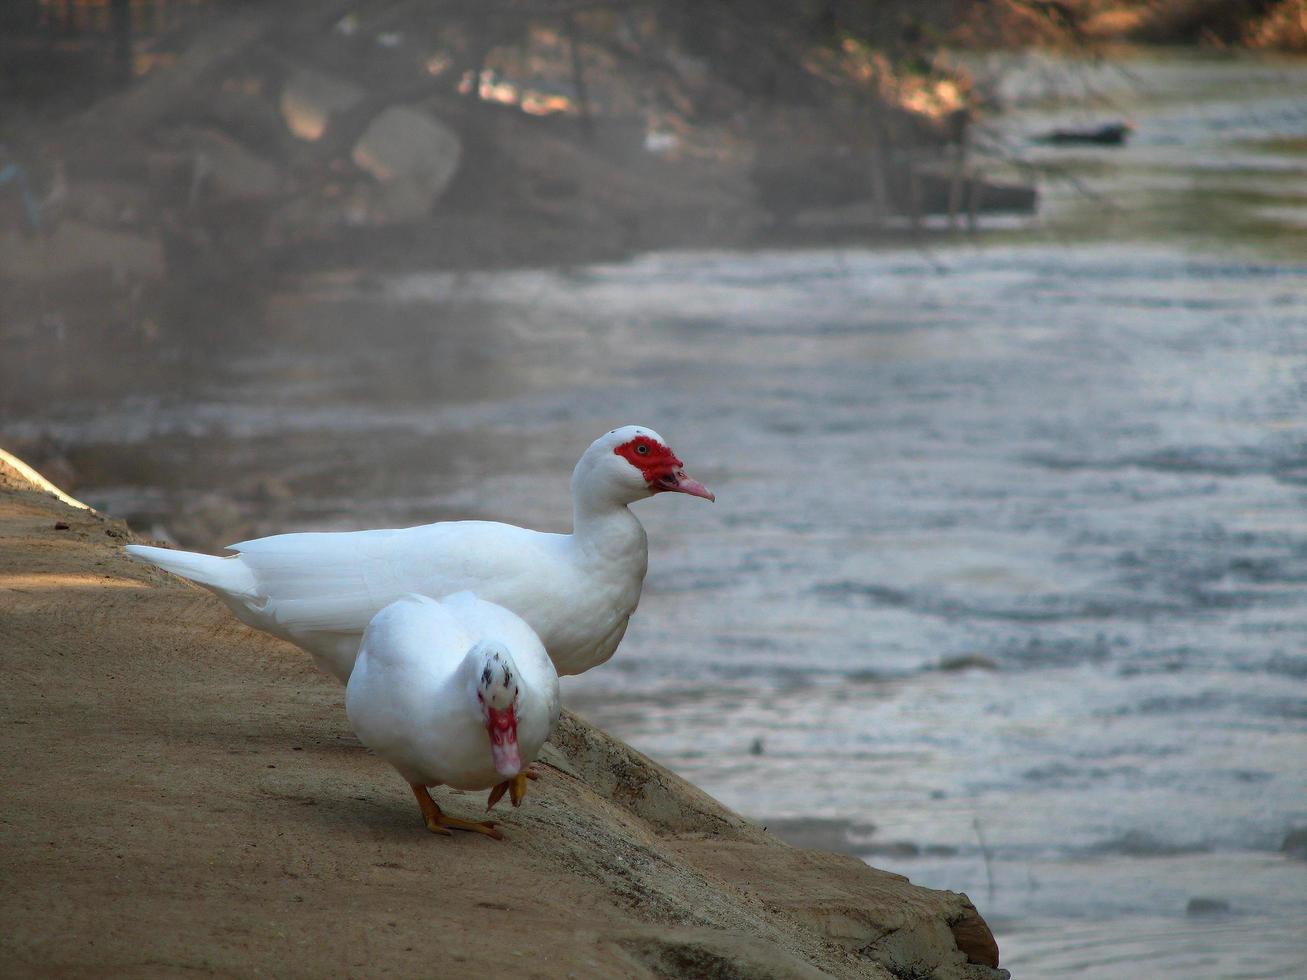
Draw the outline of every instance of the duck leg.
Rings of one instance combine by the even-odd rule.
[[[519,807],[526,792],[527,780],[539,780],[539,773],[534,764],[512,778],[496,785],[489,794],[487,805],[487,810],[491,809],[503,796],[508,791],[513,807]]]
[[[502,834],[496,829],[494,821],[475,822],[463,820],[445,815],[431,797],[426,787],[415,784],[410,784],[422,813],[427,828],[434,833],[449,835],[453,829],[480,833],[498,840],[503,840]]]

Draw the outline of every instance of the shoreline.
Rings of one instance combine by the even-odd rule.
[[[440,962],[450,976],[487,976],[510,969],[538,976],[665,976],[704,972],[747,977],[902,976],[909,969],[941,979],[997,980],[997,945],[967,896],[923,888],[850,857],[787,846],[688,783],[568,711],[543,758],[547,771],[520,809],[505,815],[506,842],[433,837],[421,828],[401,780],[356,743],[341,712],[342,691],[291,646],[243,627],[209,594],[123,556],[121,546],[134,538],[122,522],[65,503],[0,461],[0,589],[4,590],[0,634],[14,668],[5,697],[12,734],[7,769],[6,933],[0,956],[6,975],[117,971],[143,974],[290,972],[309,975],[370,974]],[[480,810],[480,795],[439,795],[459,815]]]

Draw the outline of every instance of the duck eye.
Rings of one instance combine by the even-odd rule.
[[[645,444],[641,444],[636,447],[636,452],[641,455],[648,455],[649,451],[649,447]]]

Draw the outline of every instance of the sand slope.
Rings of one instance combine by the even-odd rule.
[[[989,930],[965,896],[918,887],[849,857],[790,847],[741,819],[689,784],[576,717],[566,714],[545,759],[550,765],[519,811],[504,810],[506,841],[429,835],[403,780],[356,743],[343,714],[343,691],[295,648],[239,625],[209,594],[121,555],[130,534],[121,523],[61,501],[0,459],[0,715],[3,719],[0,974],[175,976],[185,972],[243,976],[434,975],[445,977],[868,977],[995,978],[997,950]],[[435,790],[437,801],[460,817],[480,812],[484,796]]]

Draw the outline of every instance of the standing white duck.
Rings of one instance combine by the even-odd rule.
[[[409,594],[386,606],[368,623],[346,691],[346,711],[359,740],[394,767],[409,782],[429,831],[445,834],[456,828],[503,839],[492,821],[467,821],[445,815],[431,797],[427,787],[442,785],[468,790],[492,788],[491,806],[509,789],[515,806],[520,803],[529,773],[525,768],[539,752],[560,716],[558,675],[537,635],[516,614],[464,591],[441,600]]]
[[[560,675],[578,674],[606,662],[615,651],[636,608],[647,568],[647,537],[627,505],[660,492],[678,492],[713,500],[713,493],[684,473],[683,465],[656,431],[627,425],[602,435],[583,453],[572,474],[573,533],[544,533],[501,523],[479,521],[447,522],[409,528],[331,533],[289,533],[230,545],[238,554],[228,558],[131,544],[127,552],[212,590],[247,624],[284,638],[309,651],[322,668],[347,683],[365,626],[378,611],[408,592],[439,597],[466,589],[519,615],[538,634]]]

